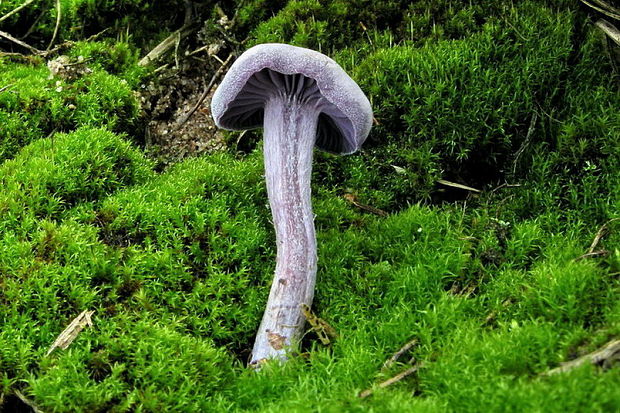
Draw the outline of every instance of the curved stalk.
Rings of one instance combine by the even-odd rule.
[[[302,303],[311,306],[314,293],[317,260],[314,221],[311,204],[311,190],[310,186],[313,152],[320,109],[318,101],[306,100],[299,96],[286,96],[276,95],[267,100],[264,107],[264,158],[267,189],[276,234],[277,254],[275,274],[268,301],[252,352],[251,363],[255,365],[266,359],[286,360],[289,352],[298,344],[306,320],[300,308]]]

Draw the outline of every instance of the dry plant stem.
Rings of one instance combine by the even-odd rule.
[[[61,4],[60,0],[56,0],[56,8],[57,12],[55,28],[53,34],[53,35],[46,50],[48,52],[49,52],[53,45],[56,39],[60,25],[62,15]]]
[[[418,342],[417,338],[414,338],[408,342],[404,345],[385,362],[382,368],[382,370],[388,369],[389,368],[405,353],[418,343]]]
[[[258,364],[265,359],[276,359],[284,361],[300,339],[305,321],[300,304],[311,306],[314,292],[317,259],[314,220],[311,205],[311,192],[310,185],[313,148],[315,143],[319,109],[316,103],[304,101],[295,97],[275,96],[266,101],[264,111],[264,156],[267,190],[276,233],[277,253],[275,274],[263,319],[257,333],[250,364]]]
[[[34,2],[34,0],[27,0],[26,2],[14,9],[0,18],[0,22],[4,21],[6,19],[12,15],[18,12],[29,5],[30,4]]]
[[[612,5],[605,2],[601,0],[592,0],[596,3],[601,7],[605,8],[609,11],[617,14],[620,15],[620,9],[613,7]]]
[[[601,226],[597,232],[594,239],[587,252],[589,254],[593,253],[601,240],[608,230],[609,224],[620,220],[620,218],[613,218]]]
[[[87,326],[93,326],[91,317],[94,311],[90,311],[84,310],[64,329],[54,342],[47,352],[46,357],[50,354],[57,348],[66,349],[76,338],[81,331]]]
[[[1,31],[0,32],[0,37],[2,37],[29,50],[31,53],[36,54],[43,54],[43,51],[40,50],[14,37],[8,33]]]
[[[381,389],[389,386],[418,371],[423,365],[419,364],[411,367],[407,369],[385,381],[380,383],[377,387]],[[361,392],[357,397],[365,398],[371,395],[375,391],[372,389],[368,389]]]
[[[598,28],[604,32],[616,45],[620,46],[620,31],[615,26],[603,19],[599,19],[595,24]]]
[[[605,8],[598,7],[584,0],[580,1],[593,9],[598,11],[608,16],[609,17],[620,20],[620,14],[614,13],[616,9],[610,6],[605,3],[600,1],[596,1],[596,3]],[[609,10],[605,9],[608,8]]]
[[[604,368],[609,368],[614,361],[620,360],[620,340],[614,340],[607,343],[604,347],[572,361],[561,363],[561,366],[553,369],[542,374],[545,375],[552,375],[569,371],[582,365],[589,363],[594,365],[598,365]]]
[[[32,412],[37,413],[42,413],[42,412],[33,401],[24,396],[19,390],[15,390],[14,393],[24,404],[30,408]],[[0,400],[1,402],[1,397]]]

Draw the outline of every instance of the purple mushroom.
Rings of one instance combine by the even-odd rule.
[[[264,159],[267,190],[276,233],[277,253],[275,274],[265,312],[253,348],[251,363],[255,365],[266,359],[286,360],[287,354],[300,338],[305,321],[301,308],[302,304],[311,306],[314,293],[317,259],[315,230],[312,210],[310,181],[314,146],[336,154],[349,154],[358,150],[370,131],[372,120],[372,111],[369,101],[359,87],[334,60],[316,51],[284,44],[262,44],[249,49],[236,60],[213,95],[211,107],[214,120],[219,127],[231,130],[241,130],[264,127]]]

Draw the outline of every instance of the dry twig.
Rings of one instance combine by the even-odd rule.
[[[15,86],[15,83],[10,84],[6,85],[1,88],[0,89],[0,93],[1,93],[9,89],[14,86]]]
[[[613,340],[600,349],[568,362],[563,363],[558,367],[548,371],[542,374],[547,376],[566,372],[588,363],[606,368],[610,368],[613,363],[620,361],[620,340]]]
[[[418,342],[417,338],[414,338],[408,342],[404,345],[385,362],[381,370],[385,370],[389,368],[404,354],[417,344]]]
[[[580,261],[580,260],[588,258],[603,257],[609,254],[609,251],[605,250],[599,250],[597,251],[589,252],[578,257],[573,260],[576,261]]]
[[[0,22],[4,21],[5,20],[12,15],[18,12],[29,5],[35,1],[33,0],[28,0],[22,4],[0,18]]]
[[[512,175],[516,174],[517,165],[520,157],[522,155],[530,141],[534,130],[537,119],[537,112],[533,112],[532,116],[528,130],[525,138],[522,144],[515,155],[513,162]]]
[[[42,412],[35,403],[23,395],[19,390],[15,390],[14,393],[21,401],[23,403],[31,409],[33,413],[42,413]]]
[[[0,37],[2,37],[18,45],[27,49],[34,54],[43,54],[44,52],[18,39],[14,37],[8,33],[3,31],[0,31]]]
[[[609,251],[602,249],[596,250],[601,240],[605,235],[608,231],[609,226],[612,222],[619,221],[620,218],[615,218],[610,220],[601,226],[597,232],[591,244],[586,253],[574,259],[574,261],[578,261],[587,258],[598,257],[608,255]]]
[[[600,0],[594,0],[600,7],[594,5],[584,0],[580,1],[595,10],[615,19],[620,20],[620,10],[616,9],[608,4]]]
[[[505,187],[508,188],[514,188],[523,186],[520,184],[509,184],[505,182],[506,183],[503,183],[489,191],[491,194]]]
[[[348,193],[343,196],[345,200],[346,200],[355,206],[361,209],[379,216],[385,217],[388,216],[388,213],[382,210],[369,205],[363,204],[358,202],[355,195],[351,193]]]
[[[376,388],[382,389],[391,385],[416,372],[424,366],[420,364],[418,364],[411,367],[396,375],[385,381],[378,384]],[[375,390],[375,388],[370,388],[359,393],[358,397],[365,398],[371,395]]]
[[[607,233],[609,226],[610,223],[620,220],[620,218],[614,218],[603,224],[597,232],[593,241],[589,248],[587,253],[590,254],[594,252],[599,243],[603,236]]]
[[[620,31],[613,25],[604,19],[600,19],[594,24],[602,31],[612,40],[620,47]]]
[[[49,52],[52,47],[52,46],[56,39],[60,25],[62,13],[60,0],[56,0],[56,8],[57,12],[55,28],[53,34],[53,35],[47,48],[46,47],[46,52]]]

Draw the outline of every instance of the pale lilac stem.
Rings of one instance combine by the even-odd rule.
[[[317,260],[315,230],[311,202],[311,190],[310,186],[313,151],[315,143],[319,109],[316,102],[308,102],[294,97],[274,96],[267,101],[264,108],[264,156],[267,190],[276,233],[277,255],[275,274],[264,315],[256,337],[250,364],[256,364],[265,359],[286,360],[288,353],[297,346],[306,320],[300,308],[302,303],[311,306],[314,293]]]

